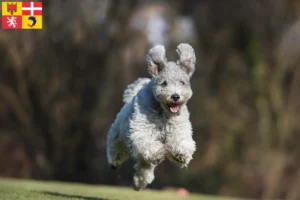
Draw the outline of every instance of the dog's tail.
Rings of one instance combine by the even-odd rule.
[[[146,78],[140,78],[135,81],[127,86],[126,90],[124,92],[123,97],[123,101],[125,104],[130,102],[136,95],[139,91],[141,89],[148,84],[151,80],[152,79]]]

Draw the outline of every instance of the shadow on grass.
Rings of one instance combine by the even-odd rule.
[[[85,200],[117,200],[115,199],[109,199],[98,197],[89,197],[80,195],[76,195],[64,194],[55,192],[41,191],[39,192],[46,195],[49,195],[58,197],[71,198],[69,199],[77,198]]]

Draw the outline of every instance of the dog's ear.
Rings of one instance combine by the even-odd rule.
[[[148,71],[151,76],[154,77],[167,65],[166,51],[163,45],[157,45],[155,46],[149,50],[149,52],[147,56]]]
[[[195,70],[196,58],[194,50],[191,45],[183,43],[179,45],[178,44],[176,51],[179,57],[179,59],[177,62],[178,65],[191,77],[193,74]]]

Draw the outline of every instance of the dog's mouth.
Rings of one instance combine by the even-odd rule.
[[[177,103],[171,103],[167,105],[170,107],[169,108],[172,113],[177,113],[180,109],[181,104]]]
[[[179,114],[180,111],[182,106],[188,102],[183,98],[182,97],[180,101],[176,101],[176,102],[170,99],[157,98],[161,101],[159,101],[161,105],[164,110],[169,112],[173,114]]]

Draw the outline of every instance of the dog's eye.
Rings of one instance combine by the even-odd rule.
[[[167,86],[167,81],[164,81],[162,84],[162,86]]]
[[[180,81],[181,85],[185,85],[187,84],[183,81]]]

